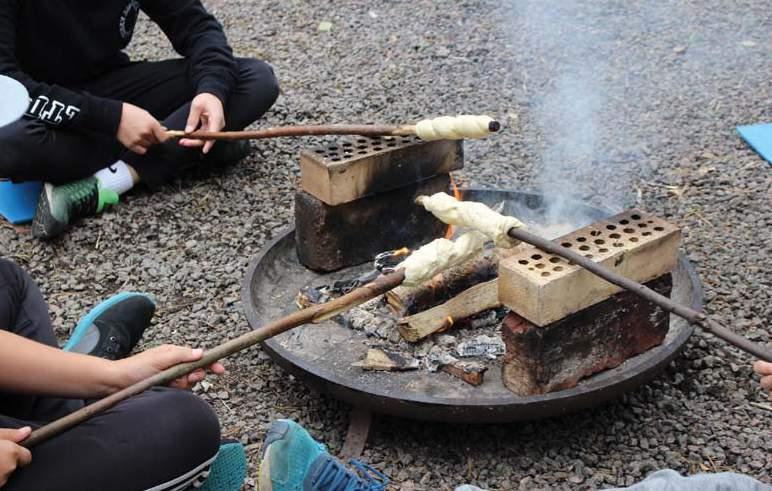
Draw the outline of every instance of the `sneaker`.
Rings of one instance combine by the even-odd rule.
[[[112,360],[125,358],[133,349],[139,341],[144,331],[150,324],[151,319],[155,311],[155,304],[151,296],[142,293],[122,292],[101,303],[82,318],[73,331],[71,337],[63,349],[72,352],[86,354]]]
[[[247,473],[247,465],[246,452],[244,447],[240,442],[233,440],[222,441],[218,452],[207,473],[204,482],[198,486],[192,487],[201,491],[238,491],[242,490]]]
[[[383,491],[389,482],[385,475],[358,461],[352,460],[351,464],[356,468],[357,473],[346,468],[343,464],[328,453],[325,446],[317,442],[298,424],[290,420],[277,420],[271,427],[266,437],[263,447],[258,479],[258,491]]]
[[[91,177],[59,186],[46,183],[38,198],[37,209],[32,224],[32,232],[34,237],[45,240],[54,238],[66,230],[69,225],[81,218],[94,215],[102,211],[106,206],[116,204],[119,200],[117,193],[108,189],[101,188],[96,177]]]

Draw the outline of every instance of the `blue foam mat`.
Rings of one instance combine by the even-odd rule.
[[[22,224],[32,221],[35,213],[38,197],[43,183],[36,182],[13,183],[9,181],[0,181],[0,215],[13,224]]]
[[[765,124],[759,124],[738,126],[737,131],[746,142],[763,158],[772,165],[772,123]]]

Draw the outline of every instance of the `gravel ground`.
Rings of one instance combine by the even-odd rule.
[[[546,180],[547,187],[612,206],[638,205],[683,227],[685,247],[704,281],[707,310],[756,342],[770,343],[769,321],[772,311],[770,168],[735,135],[735,125],[772,120],[772,20],[768,2],[757,0],[611,1],[575,2],[409,1],[282,1],[210,0],[238,55],[262,57],[275,65],[284,93],[266,118],[266,124],[325,122],[407,121],[430,115],[467,112],[495,114],[508,125],[502,136],[467,145],[467,168],[459,175],[463,183],[492,187],[537,188]],[[447,489],[464,481],[489,489],[586,489],[632,484],[654,470],[669,467],[683,473],[732,469],[772,483],[772,407],[761,392],[746,355],[698,332],[684,352],[657,380],[604,407],[560,419],[498,426],[455,426],[381,418],[363,459],[384,471],[398,489]],[[145,340],[146,346],[167,342],[209,346],[249,329],[240,305],[240,286],[249,258],[292,220],[292,193],[298,178],[297,154],[302,141],[259,141],[247,162],[214,174],[187,177],[154,195],[140,189],[113,211],[79,225],[63,239],[46,245],[8,226],[0,227],[0,251],[25,265],[42,286],[62,338],[86,309],[117,290],[144,290],[156,294],[161,308]],[[348,407],[309,391],[270,362],[257,348],[229,360],[229,375],[213,381],[205,395],[222,417],[225,432],[247,443],[254,467],[260,442],[272,419],[295,417],[335,452],[340,449],[347,425]],[[133,56],[158,59],[171,53],[161,33],[144,18],[132,47]],[[320,20],[333,23],[330,32],[317,31]]]

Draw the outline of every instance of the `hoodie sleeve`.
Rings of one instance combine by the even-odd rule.
[[[97,97],[88,94],[70,90],[56,85],[51,85],[34,80],[21,69],[16,57],[16,27],[18,16],[18,0],[1,0],[0,5],[0,74],[13,78],[25,86],[30,96],[30,104],[26,114],[52,125],[64,128],[86,130],[115,136],[121,119],[122,105],[120,101]]]
[[[171,42],[175,50],[188,60],[191,76],[197,93],[209,92],[215,95],[225,104],[229,95],[237,82],[237,65],[221,25],[203,6],[199,0],[142,0],[141,4],[142,10],[155,22],[159,25]]]

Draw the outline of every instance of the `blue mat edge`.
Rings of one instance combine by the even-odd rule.
[[[743,140],[766,161],[772,165],[772,123],[759,123],[757,124],[736,126],[736,130]]]

